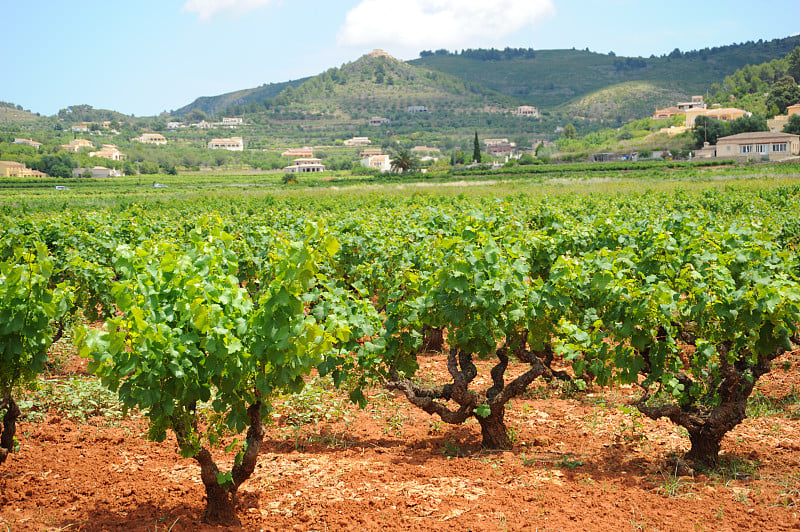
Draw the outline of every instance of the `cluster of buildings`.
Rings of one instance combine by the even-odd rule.
[[[484,140],[485,147],[485,151],[494,157],[512,156],[516,151],[517,147],[516,143],[510,141],[506,138],[491,138]]]
[[[120,161],[124,160],[128,157],[120,151],[116,145],[112,144],[103,144],[101,149],[97,151],[91,152],[89,154],[90,157],[96,157],[103,158],[115,161]]]
[[[11,161],[0,161],[0,177],[48,177],[46,173],[28,168],[24,163]]]
[[[786,107],[787,111],[785,115],[778,115],[771,119],[767,120],[767,126],[771,132],[780,132],[788,123],[789,117],[796,114],[800,114],[800,103]]]
[[[534,106],[526,105],[522,105],[511,111],[512,115],[519,117],[524,117],[539,118],[540,116],[539,110]],[[369,126],[379,127],[390,123],[390,119],[385,117],[373,116],[368,121]],[[414,105],[406,107],[409,114],[426,113],[428,112],[428,107],[424,105]]]
[[[81,122],[80,124],[72,125],[70,130],[74,133],[79,132],[89,132],[92,128],[94,126],[105,128],[110,128],[111,125],[111,121],[105,121],[101,122]]]
[[[221,127],[235,128],[244,125],[243,117],[223,117],[220,122],[209,122],[205,120],[190,124],[186,124],[182,122],[172,121],[167,123],[167,128],[171,130],[188,127],[194,127],[202,129],[207,129]]]
[[[656,109],[652,117],[657,120],[668,119],[678,115],[685,115],[685,128],[693,128],[697,117],[702,116],[710,117],[725,122],[735,120],[752,114],[744,110],[736,108],[708,107],[702,95],[692,96],[691,101],[683,102],[679,102],[674,106],[661,109]]]
[[[95,147],[94,143],[88,140],[80,138],[78,138],[70,141],[69,143],[61,145],[61,148],[65,150],[74,153],[78,153],[81,149],[86,148],[93,148]]]

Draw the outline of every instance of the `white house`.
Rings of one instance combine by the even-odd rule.
[[[310,147],[305,147],[301,148],[289,148],[280,154],[284,157],[305,158],[313,158],[313,149]]]
[[[748,159],[755,158],[766,158],[770,160],[779,160],[798,155],[800,151],[800,136],[786,133],[774,132],[748,132],[719,138],[716,145],[716,158]]]
[[[391,171],[391,163],[389,155],[385,154],[379,155],[373,155],[368,157],[361,160],[361,165],[364,167],[375,170],[378,170],[383,173]]]
[[[348,147],[358,147],[371,145],[371,140],[367,137],[354,137],[344,141],[344,145]]]
[[[231,151],[244,151],[243,137],[232,137],[230,138],[213,138],[208,143],[208,149],[223,149]]]
[[[110,144],[103,144],[102,148],[97,151],[88,153],[90,157],[97,157],[104,158],[117,161],[126,159],[126,155],[120,152],[116,145]]]
[[[67,144],[61,145],[62,149],[76,153],[83,148],[94,148],[94,144],[89,140],[77,138],[72,140]]]
[[[101,166],[96,166],[92,168],[79,168],[73,169],[73,177],[82,177],[87,171],[91,173],[93,178],[100,178],[119,177],[123,175],[123,171],[118,169],[108,168]]]
[[[151,144],[162,145],[167,143],[167,139],[163,135],[156,133],[143,133],[136,137],[132,140],[147,144]]]
[[[14,139],[14,144],[22,144],[30,146],[36,148],[38,151],[42,145],[42,144],[38,142],[31,139],[17,138]]]
[[[535,106],[523,105],[518,107],[513,113],[514,116],[523,117],[531,117],[538,118],[540,115],[538,110]]]
[[[292,164],[284,168],[285,173],[302,173],[321,172],[325,171],[325,166],[321,163],[321,159],[317,158],[299,158],[294,160]]]

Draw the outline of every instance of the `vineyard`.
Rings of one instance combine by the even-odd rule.
[[[0,524],[11,530],[192,529],[225,525],[277,530],[400,529],[553,530],[599,528],[652,530],[799,529],[800,470],[800,186],[789,180],[649,183],[640,186],[537,189],[538,183],[465,191],[412,190],[220,193],[216,190],[167,201],[145,197],[130,203],[95,193],[62,201],[13,197],[0,207],[0,416]]]

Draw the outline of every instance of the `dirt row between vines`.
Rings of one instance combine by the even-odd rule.
[[[522,399],[512,402],[506,418],[516,445],[512,451],[498,453],[481,451],[478,424],[450,427],[408,405],[403,398],[375,390],[373,399],[364,411],[343,403],[343,416],[333,415],[333,421],[292,427],[287,422],[288,411],[276,410],[255,474],[242,487],[239,504],[240,530],[528,530],[532,531],[561,530],[800,530],[800,351],[782,356],[758,387],[767,405],[793,397],[780,413],[747,419],[723,440],[724,469],[678,477],[668,459],[671,454],[686,452],[689,440],[667,421],[653,422],[622,408],[635,391],[627,387],[569,395],[556,386],[538,384]],[[17,431],[22,449],[0,468],[0,530],[212,530],[201,522],[205,499],[196,463],[178,456],[173,438],[159,444],[145,440],[146,422],[138,417],[112,423],[101,417],[78,424],[52,411],[41,424],[23,422]],[[444,356],[425,357],[422,378],[444,377]]]

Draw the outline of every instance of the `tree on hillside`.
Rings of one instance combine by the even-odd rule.
[[[772,85],[766,104],[768,109],[773,105],[777,106],[780,113],[785,113],[787,107],[796,103],[800,102],[800,88],[794,78],[790,76],[785,76]]]
[[[712,145],[717,143],[718,138],[728,135],[726,124],[714,118],[705,116],[700,116],[696,118],[693,134],[695,142],[695,148],[701,148],[705,141]]]
[[[800,135],[800,114],[795,114],[789,117],[788,124],[781,130],[785,133]]]
[[[195,121],[199,122],[208,118],[207,114],[201,109],[193,109],[186,117],[191,121]]]
[[[748,132],[769,131],[765,118],[756,114],[748,116],[744,116],[738,119],[731,121],[728,125],[728,134],[732,135],[740,133]]]
[[[477,131],[475,133],[473,147],[473,162],[480,163],[482,159],[479,141]]]
[[[577,138],[577,130],[573,124],[569,123],[564,128],[562,132],[563,138],[569,139],[573,139]]]
[[[787,69],[787,75],[791,76],[796,80],[800,80],[800,46],[798,46],[788,55],[786,59],[788,64]]]

